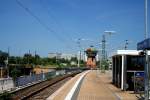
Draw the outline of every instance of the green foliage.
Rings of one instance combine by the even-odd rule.
[[[17,68],[13,68],[15,69],[12,69],[10,73],[11,73],[11,78],[12,76],[14,80],[21,75],[20,69],[19,71]]]
[[[5,65],[5,60],[7,59],[8,55],[8,53],[0,51],[0,63],[1,65]]]
[[[24,54],[24,56],[23,57],[19,57],[11,56],[9,58],[9,64],[32,64],[36,65],[41,64],[41,59],[39,55],[32,56],[31,54]]]
[[[29,53],[25,53],[23,57],[15,56],[9,56],[9,64],[19,64],[19,66],[26,66],[24,65],[28,64],[32,66],[37,65],[41,65],[45,66],[49,65],[57,67],[66,67],[70,66],[68,67],[73,67],[77,66],[78,59],[76,58],[78,57],[72,57],[69,61],[68,59],[60,58],[59,59],[55,57],[54,58],[50,58],[46,57],[42,58],[38,55],[36,54],[37,55],[33,55]],[[0,51],[0,64],[2,64],[2,62],[5,66],[4,60],[6,60],[8,55],[7,53],[3,52]],[[81,66],[85,66],[85,62],[81,60],[80,63]],[[74,62],[74,64],[71,64],[71,62]],[[14,68],[10,69],[13,70],[13,69]]]
[[[77,62],[78,61],[77,57],[71,57],[71,61],[73,61]]]
[[[34,61],[34,56],[30,55],[32,54],[25,53],[27,54],[24,54],[23,60],[24,64],[32,64]]]
[[[41,58],[40,62],[41,60],[41,63],[39,64],[44,65],[57,65],[57,61],[55,57],[53,58]]]
[[[104,70],[108,70],[109,66],[108,60],[102,60],[101,63],[101,68]]]
[[[10,75],[13,79],[15,87],[17,85],[16,81],[17,77],[21,76],[21,71],[16,68],[15,68],[11,70]]]
[[[0,100],[11,100],[12,94],[8,93],[9,92],[5,92],[1,94],[0,95]]]

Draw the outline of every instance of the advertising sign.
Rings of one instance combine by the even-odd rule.
[[[135,72],[135,77],[144,77],[144,72]]]

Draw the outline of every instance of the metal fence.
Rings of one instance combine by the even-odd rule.
[[[16,81],[16,87],[23,86],[28,84],[37,82],[42,81],[55,76],[56,75],[56,71],[52,71],[52,72],[37,74],[35,74],[28,76],[22,76],[17,78]]]
[[[62,75],[67,74],[66,71],[67,70],[60,70],[56,71],[52,71],[47,73],[35,74],[28,76],[22,76],[17,78],[16,81],[16,87],[22,86],[34,83],[41,81],[47,80],[48,79],[53,78],[59,75]]]
[[[68,68],[67,69],[52,71],[47,73],[35,74],[27,76],[21,76],[16,79],[14,83],[13,79],[11,78],[0,79],[0,92],[2,92],[6,90],[10,90],[15,88],[16,87],[22,87],[26,86],[25,87],[29,85],[43,81],[48,79],[53,78],[60,75],[69,74],[76,72],[80,72],[88,69],[70,68],[72,69]],[[15,86],[14,84],[15,83]]]

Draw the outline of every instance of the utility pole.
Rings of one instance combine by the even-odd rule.
[[[102,60],[105,60],[106,58],[106,53],[105,49],[106,45],[105,35],[103,35],[102,38]]]
[[[145,67],[145,100],[149,100],[150,98],[150,77],[149,73],[150,69],[149,64],[149,59],[148,50],[145,50],[145,55],[146,59],[145,64],[146,62]],[[147,23],[147,6],[148,2],[149,1],[145,0],[145,39],[149,38],[148,37]]]
[[[8,48],[8,54],[7,58],[5,62],[7,71],[7,78],[9,78],[9,46]]]
[[[35,51],[35,63],[34,63],[36,67],[37,63],[37,58],[36,49]]]
[[[99,54],[99,70],[101,70],[101,49],[100,47]]]
[[[81,54],[81,46],[80,39],[81,41],[80,37],[77,42],[79,48],[79,52],[78,61],[78,67],[80,67]]]
[[[149,1],[145,0],[145,39],[149,38],[148,37],[147,22],[147,14],[148,16],[147,11],[148,5],[147,7],[148,2]]]
[[[106,34],[104,34],[102,36],[102,57],[100,63],[101,70],[104,70],[105,73],[105,68],[107,66],[103,63],[105,62],[107,58],[106,53],[107,53],[106,50]],[[109,35],[111,35],[116,32],[114,31],[106,31],[103,33],[107,33]]]
[[[149,87],[150,83],[149,80],[150,82],[149,69],[150,71],[149,66],[149,61],[148,50],[145,50],[146,61],[144,62],[146,63],[145,66],[144,71],[145,69],[145,96],[144,94],[145,100],[149,100],[150,98],[149,99],[150,93],[150,85]]]
[[[105,35],[106,34],[102,35],[102,58],[100,62],[101,71],[103,72],[104,71],[105,73],[105,67],[104,63],[106,59],[106,49],[105,51],[106,47],[106,42]]]
[[[29,61],[30,55],[30,51],[29,49],[28,58],[28,64],[29,66]]]

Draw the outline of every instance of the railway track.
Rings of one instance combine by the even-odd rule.
[[[12,99],[15,100],[44,100],[57,90],[59,88],[67,81],[77,74],[79,73],[73,73],[71,74],[64,75],[62,76],[58,76],[52,79],[42,82],[26,88],[20,90],[13,93],[11,94],[13,94]]]

